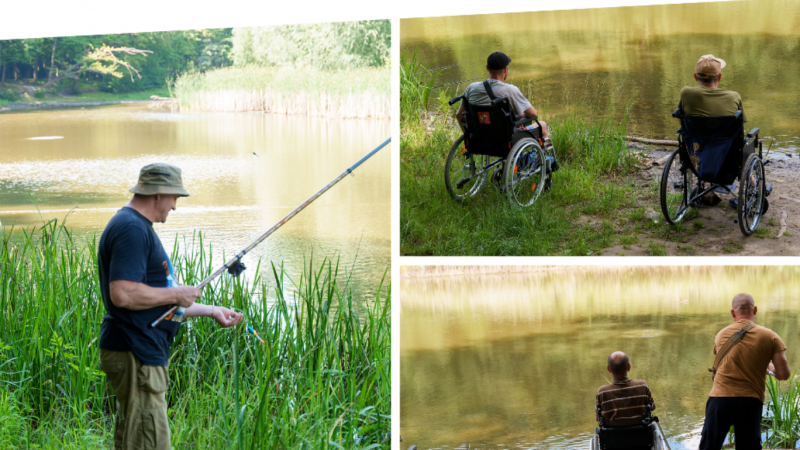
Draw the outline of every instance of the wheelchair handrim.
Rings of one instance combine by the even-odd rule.
[[[519,206],[525,207],[533,204],[543,191],[546,178],[545,170],[546,158],[543,151],[536,141],[530,138],[526,138],[519,141],[511,150],[506,171],[506,188],[510,199]],[[519,160],[523,158],[529,158],[533,160],[525,162]]]

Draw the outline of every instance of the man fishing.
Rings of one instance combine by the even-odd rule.
[[[604,426],[608,427],[640,425],[647,412],[647,405],[652,412],[656,407],[650,389],[645,381],[629,379],[627,375],[631,368],[628,355],[620,351],[615,351],[608,358],[607,371],[612,374],[613,380],[611,384],[600,387],[596,395],[596,418],[599,422],[602,417]]]
[[[101,370],[105,372],[116,398],[117,413],[114,428],[114,446],[116,450],[149,449],[170,450],[170,435],[167,417],[166,391],[168,386],[167,369],[171,345],[184,317],[212,317],[223,327],[235,326],[242,321],[243,315],[226,308],[195,303],[201,294],[196,287],[177,285],[171,263],[151,224],[165,222],[170,211],[175,210],[177,198],[189,196],[182,183],[181,169],[164,163],[154,163],[141,168],[138,183],[129,191],[134,194],[129,203],[118,211],[109,222],[101,236],[98,251],[98,269],[102,299],[107,312],[103,319],[99,341]],[[173,305],[185,307],[185,314],[172,316],[171,320],[162,320],[155,328],[149,325]]]
[[[720,331],[716,336],[712,352],[717,356],[711,369],[713,384],[706,407],[705,419],[699,450],[720,450],[731,426],[734,426],[736,449],[761,449],[761,424],[763,403],[765,399],[765,378],[770,371],[779,381],[788,379],[791,372],[785,353],[786,346],[778,335],[770,329],[755,324],[754,320],[757,310],[752,296],[744,293],[734,296],[730,312],[734,322]]]

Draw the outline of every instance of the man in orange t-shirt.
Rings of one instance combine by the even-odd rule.
[[[768,370],[780,380],[787,380],[790,375],[789,363],[784,353],[786,346],[778,335],[766,327],[755,325],[745,333],[740,342],[733,346],[719,364],[707,402],[705,420],[699,450],[716,450],[720,449],[732,425],[735,431],[736,449],[761,450],[761,423],[763,404],[765,397],[765,381]],[[742,293],[733,298],[731,314],[735,322],[720,331],[716,336],[713,351],[715,356],[733,334],[754,321],[757,310],[752,296]]]

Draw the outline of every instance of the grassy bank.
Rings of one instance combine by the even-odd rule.
[[[622,236],[636,235],[639,226],[648,226],[645,221],[620,221],[620,208],[635,208],[634,185],[630,176],[638,163],[624,141],[628,118],[616,119],[606,110],[566,111],[554,116],[547,116],[547,105],[537,105],[542,120],[548,122],[561,167],[554,175],[552,190],[538,199],[533,206],[525,209],[513,208],[505,197],[489,181],[478,195],[463,204],[452,199],[445,188],[444,169],[448,150],[461,133],[451,118],[455,110],[446,104],[452,93],[440,92],[428,99],[423,98],[431,81],[424,67],[406,55],[401,72],[401,250],[403,255],[588,255],[619,242]],[[629,214],[644,215],[644,208],[636,208]],[[523,86],[523,94],[530,95]]]
[[[192,111],[245,112],[260,111],[284,114],[305,114],[313,116],[336,118],[369,118],[388,119],[390,115],[390,72],[388,68],[366,68],[348,71],[325,71],[314,69],[288,69],[248,67],[232,67],[200,73],[187,74],[178,78],[175,84],[175,94],[180,100],[182,108]]]
[[[248,271],[254,278],[222,276],[214,289],[204,289],[201,302],[232,307],[244,313],[245,323],[254,327],[267,343],[262,345],[242,328],[220,329],[212,319],[198,318],[183,326],[175,341],[169,368],[170,385],[168,395],[173,448],[387,448],[390,423],[390,287],[377,292],[374,305],[356,305],[349,291],[336,284],[338,266],[327,262],[316,268],[307,268],[294,293],[282,291],[284,271],[273,266],[273,275],[279,280],[274,302],[267,303],[268,293],[256,269]],[[96,273],[96,239],[83,244],[75,241],[66,229],[50,223],[38,231],[4,232],[0,249],[0,381],[0,448],[111,448],[114,405],[103,372],[98,370],[97,338],[104,313]],[[195,284],[212,271],[210,253],[204,250],[181,255],[175,247],[171,260],[185,284]]]

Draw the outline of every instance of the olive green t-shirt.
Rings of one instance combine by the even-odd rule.
[[[770,329],[757,324],[744,335],[741,341],[734,346],[722,361],[715,376],[712,389],[709,397],[750,397],[757,398],[763,403],[765,399],[765,388],[766,370],[774,354],[785,350],[786,346],[778,335]],[[715,355],[733,334],[751,322],[745,319],[740,319],[720,331],[716,336],[713,351]]]
[[[699,85],[700,86],[685,87],[681,89],[679,106],[685,114],[711,117],[718,116],[727,116],[734,115],[738,110],[742,111],[744,122],[747,122],[747,117],[742,104],[742,100],[740,94],[734,91],[723,89],[710,87]]]

